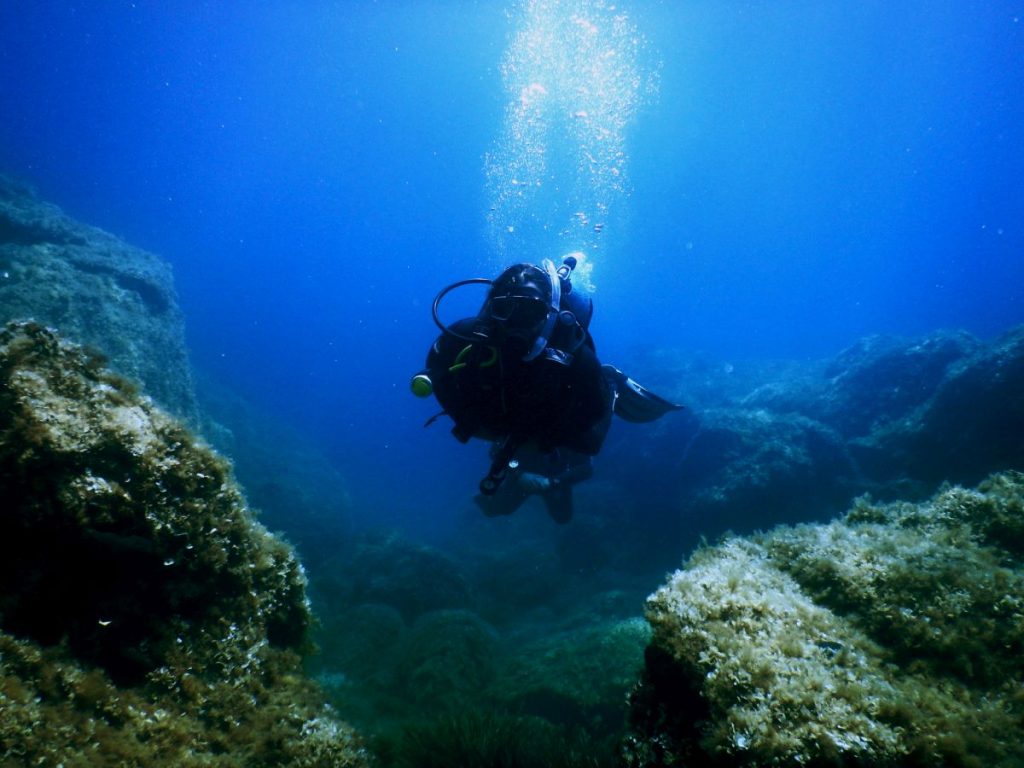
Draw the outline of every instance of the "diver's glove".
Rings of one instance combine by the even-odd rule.
[[[518,478],[518,482],[521,489],[527,493],[534,494],[543,493],[550,490],[555,486],[555,482],[551,479],[535,473],[523,472]]]

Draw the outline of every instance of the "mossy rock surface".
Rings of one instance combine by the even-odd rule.
[[[554,723],[603,734],[621,728],[626,716],[626,699],[643,665],[643,650],[650,638],[650,629],[641,617],[621,620],[596,622],[592,625],[563,631],[514,647],[500,670],[492,687],[495,698],[512,711],[545,718]]]
[[[648,600],[648,616],[653,632],[644,684],[634,698],[630,765],[1020,766],[1024,759],[1024,573],[1020,545],[1024,514],[1024,474],[1006,473],[992,477],[977,489],[947,488],[927,503],[875,505],[863,500],[841,519],[830,524],[780,528],[748,539],[735,537],[699,551]]]
[[[493,677],[498,638],[496,631],[476,614],[463,610],[443,610],[423,614],[403,637],[396,673],[401,688],[408,699],[430,711],[462,707],[477,699]]]
[[[228,464],[101,362],[40,325],[10,324],[0,334],[0,575],[0,756],[30,764],[314,765],[312,754],[333,755],[338,764],[358,765],[362,759],[351,732],[322,709],[316,690],[297,675],[311,617],[305,594],[305,575],[291,548],[253,520]]]

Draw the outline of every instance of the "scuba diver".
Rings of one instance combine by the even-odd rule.
[[[558,269],[547,259],[539,266],[520,262],[508,268],[495,279],[473,278],[447,285],[434,299],[431,315],[441,332],[428,352],[425,369],[412,378],[413,393],[424,398],[433,394],[444,410],[427,421],[428,426],[444,414],[453,420],[452,434],[463,444],[474,437],[492,442],[490,470],[480,482],[475,502],[487,516],[512,514],[530,495],[539,495],[554,521],[566,524],[572,517],[572,486],[592,476],[591,458],[600,451],[614,414],[630,422],[651,422],[668,412],[682,408],[646,390],[613,366],[600,364],[589,328],[593,310],[592,300],[573,290],[571,275],[578,262],[574,256],[566,256]],[[471,283],[490,286],[478,315],[446,325],[439,318],[438,307],[448,292]]]

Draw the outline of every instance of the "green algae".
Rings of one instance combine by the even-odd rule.
[[[311,620],[302,567],[291,548],[255,522],[226,462],[94,357],[35,323],[21,323],[0,330],[0,493],[6,502],[0,520],[0,722],[0,757],[13,764],[266,766],[363,765],[367,759],[352,730],[335,719],[315,686],[298,674]]]
[[[594,741],[584,733],[555,726],[541,718],[502,713],[491,710],[476,710],[466,709],[443,717],[407,724],[400,734],[383,738],[377,746],[382,768],[610,768],[614,764],[614,751],[595,748]]]
[[[1020,555],[1024,474],[1009,472],[991,477],[976,490],[948,487],[926,503],[876,505],[861,499],[845,517],[827,525],[784,527],[750,538],[734,537],[698,551],[648,602],[648,618],[654,633],[643,690],[634,697],[634,732],[629,745],[630,765],[902,765],[962,765],[1013,766],[1024,760],[1024,702],[1019,694],[1024,676],[1024,575]],[[683,709],[700,715],[686,724],[677,715]]]

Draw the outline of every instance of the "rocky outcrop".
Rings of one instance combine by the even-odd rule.
[[[227,463],[95,357],[37,324],[12,324],[0,333],[0,679],[0,758],[24,765],[362,765],[366,761],[351,731],[323,708],[317,691],[298,674],[311,617],[305,594],[305,575],[292,550],[253,520]]]
[[[640,617],[601,621],[594,617],[588,624],[546,634],[516,644],[498,673],[492,686],[495,698],[507,709],[542,718],[558,725],[604,735],[619,728],[626,714],[626,698],[642,668],[643,650],[650,637],[650,629]]]
[[[0,322],[29,319],[59,330],[63,337],[98,350],[118,373],[141,382],[145,393],[178,417],[196,424],[196,405],[184,341],[183,323],[169,265],[154,255],[134,247],[101,230],[72,220],[57,207],[38,200],[28,188],[0,175]]]
[[[766,408],[781,413],[796,413],[827,425],[848,440],[868,436],[929,401],[950,370],[985,347],[979,340],[963,332],[937,332],[921,339],[909,339],[878,335],[865,337],[823,364],[809,366],[803,375],[779,378],[760,386],[742,399],[744,407]]]
[[[701,429],[693,436],[676,474],[682,490],[682,515],[701,530],[713,530],[717,521],[729,518],[731,525],[754,529],[784,521],[804,519],[843,508],[857,486],[858,472],[840,436],[821,423],[797,414],[781,414],[762,409],[719,408],[701,414]]]
[[[698,551],[648,600],[647,617],[653,631],[644,681],[633,697],[633,731],[627,750],[631,766],[704,765],[727,766],[793,765],[848,766],[1020,765],[1024,757],[1024,705],[1020,697],[1024,670],[1024,474],[995,475],[974,491],[953,486],[923,504],[874,505],[862,500],[841,519],[827,525],[788,527],[750,538],[735,537]]]
[[[473,607],[475,600],[472,589],[458,563],[441,551],[430,546],[411,542],[392,532],[363,536],[355,549],[346,553],[348,560],[338,568],[350,586],[352,603],[370,603],[386,604],[396,608],[406,621],[413,622],[422,614],[445,609],[464,609]]]
[[[992,471],[1024,468],[1024,327],[1020,327],[952,363],[919,406],[898,413],[883,426],[865,437],[852,442],[851,449],[865,472],[882,484],[896,484],[908,481],[929,487],[945,481],[973,484]]]
[[[748,531],[785,521],[823,519],[844,509],[854,497],[867,491],[881,498],[924,499],[945,482],[975,484],[992,471],[1024,468],[1024,326],[988,343],[962,332],[937,332],[918,340],[874,335],[861,340],[829,361],[792,364],[699,365],[665,358],[670,367],[660,374],[674,378],[674,387],[663,390],[676,400],[693,406],[690,418],[668,417],[648,432],[643,450],[630,446],[615,462],[616,467],[631,467],[630,460],[642,450],[641,459],[659,481],[673,480],[668,490],[683,521],[707,537],[728,529]],[[614,440],[609,440],[609,453],[618,450]]]

